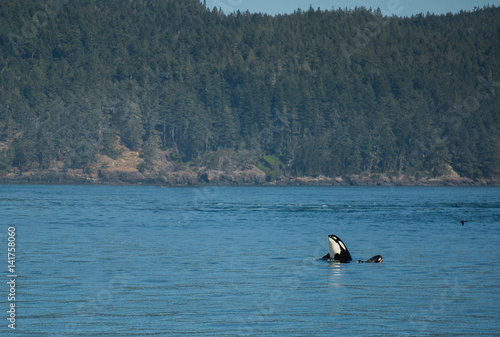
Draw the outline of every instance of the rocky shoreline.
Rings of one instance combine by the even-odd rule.
[[[194,186],[373,186],[500,186],[500,178],[475,180],[462,177],[449,166],[447,174],[439,177],[434,177],[407,175],[402,174],[390,176],[385,174],[364,172],[365,173],[334,177],[318,176],[295,177],[291,176],[277,176],[272,171],[265,172],[266,168],[251,164],[258,161],[257,157],[233,151],[223,151],[211,154],[196,163],[181,163],[168,160],[169,155],[168,151],[157,153],[152,161],[146,163],[142,157],[140,151],[133,151],[127,148],[117,138],[118,145],[115,151],[120,154],[114,158],[104,155],[97,155],[97,160],[91,165],[85,168],[70,169],[61,162],[52,162],[49,169],[34,169],[23,172],[14,170],[8,173],[0,174],[0,184],[78,184],[109,185],[153,185],[169,187]]]
[[[402,175],[389,177],[383,174],[365,174],[336,177],[317,176],[313,177],[295,177],[283,176],[271,181],[266,176],[264,172],[253,166],[248,168],[230,171],[203,169],[196,171],[189,169],[170,172],[146,172],[148,173],[118,171],[83,169],[73,169],[62,171],[49,170],[45,171],[33,171],[21,173],[10,173],[0,177],[0,184],[78,184],[109,185],[154,185],[170,187],[195,186],[250,186],[254,185],[269,186],[500,186],[500,179],[488,179],[474,180],[454,175],[437,177],[421,177]]]

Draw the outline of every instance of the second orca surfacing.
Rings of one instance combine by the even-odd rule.
[[[353,261],[351,255],[346,246],[338,236],[334,235],[328,235],[329,249],[329,253],[322,257],[322,259],[332,261],[343,263],[348,263],[346,262]],[[380,263],[384,260],[381,255],[377,255],[365,261],[361,260],[358,260],[358,263]]]

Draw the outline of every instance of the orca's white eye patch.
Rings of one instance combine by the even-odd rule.
[[[334,236],[332,236],[332,237],[337,244],[344,250],[347,250],[346,246],[343,243],[338,237]]]

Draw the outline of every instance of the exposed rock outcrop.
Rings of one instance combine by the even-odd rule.
[[[117,150],[120,154],[114,159],[104,155],[98,155],[97,163],[84,169],[70,169],[64,168],[64,163],[54,162],[49,170],[33,170],[25,172],[13,172],[0,176],[0,183],[63,184],[141,184],[171,186],[238,185],[269,185],[292,186],[402,186],[449,186],[500,185],[500,177],[489,179],[474,180],[467,178],[461,177],[450,167],[447,174],[439,177],[419,177],[411,175],[399,175],[389,176],[377,173],[373,174],[367,173],[333,177],[322,176],[306,177],[281,176],[273,180],[264,172],[252,164],[238,164],[242,158],[231,158],[231,154],[220,155],[217,160],[211,159],[211,165],[202,162],[197,166],[189,166],[185,164],[175,163],[168,160],[168,152],[159,153],[147,163],[140,156],[140,152],[131,150],[121,145]]]
[[[85,170],[79,169],[60,171],[34,171],[19,173],[10,173],[6,175],[0,176],[0,183],[58,184],[140,184],[170,186],[180,186],[233,185],[237,186],[254,185],[300,186],[486,186],[491,185],[500,186],[500,178],[475,180],[467,178],[454,178],[446,176],[433,178],[398,175],[390,178],[384,175],[377,174],[373,175],[354,175],[339,177],[327,177],[323,176],[311,177],[280,177],[273,181],[266,181],[266,174],[254,166],[248,169],[231,171],[211,170],[199,170],[198,172],[188,169],[171,172],[161,172],[117,171],[89,169]]]

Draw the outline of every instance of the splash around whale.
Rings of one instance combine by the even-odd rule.
[[[350,253],[346,246],[340,238],[333,234],[328,236],[329,248],[329,253],[322,257],[323,260],[327,260],[331,262],[347,263],[353,260]],[[381,255],[376,255],[366,261],[360,260],[356,261],[359,263],[380,263],[384,260]]]

